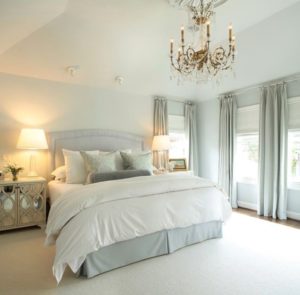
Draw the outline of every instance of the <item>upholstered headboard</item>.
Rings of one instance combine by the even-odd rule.
[[[95,129],[89,130],[80,130],[64,131],[54,132],[48,133],[48,139],[50,155],[50,167],[51,171],[60,166],[64,164],[62,149],[68,149],[77,151],[84,150],[95,150],[110,151],[124,149],[130,149],[140,151],[144,149],[144,138],[133,134],[123,132],[107,130]]]

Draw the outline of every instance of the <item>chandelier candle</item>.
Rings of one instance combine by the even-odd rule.
[[[170,41],[170,55],[173,56],[173,53],[174,41],[172,38]]]
[[[235,51],[235,41],[236,37],[234,35],[232,38],[232,49],[234,53]]]
[[[207,25],[207,37],[209,40],[210,36],[210,23],[208,20]]]
[[[229,26],[229,41],[231,44],[232,40],[233,32],[233,28],[231,24]]]
[[[183,46],[184,43],[184,28],[182,25],[181,30],[181,40]]]

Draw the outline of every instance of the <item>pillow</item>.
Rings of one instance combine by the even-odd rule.
[[[115,153],[115,158],[116,170],[124,170],[123,161],[123,160],[120,154],[121,151],[126,153],[130,153],[133,152],[129,149],[125,150],[117,151]],[[100,151],[100,154],[106,154],[111,152],[108,152]]]
[[[52,174],[50,175],[55,177],[55,180],[63,181],[63,183],[66,179],[66,166],[61,166],[57,168],[51,173]]]
[[[150,176],[151,174],[151,172],[147,170],[123,170],[119,171],[104,173],[93,173],[89,174],[87,183],[91,183],[102,182],[107,181],[121,179],[136,177],[141,176]]]
[[[129,170],[146,170],[150,172],[152,175],[152,153],[150,152],[145,153],[145,152],[140,153],[136,153],[128,154],[130,153],[125,153],[121,151],[120,153],[123,160],[124,169]]]
[[[95,155],[87,153],[88,152],[80,151],[81,155],[84,161],[86,172],[88,174],[96,172],[101,173],[111,172],[116,170],[116,164],[115,160],[116,156],[116,152],[100,153]]]
[[[63,153],[65,161],[66,169],[66,183],[71,184],[84,184],[86,181],[87,175],[83,159],[79,151],[74,151],[63,149]],[[96,155],[100,154],[99,153],[99,151],[89,151],[85,153]]]

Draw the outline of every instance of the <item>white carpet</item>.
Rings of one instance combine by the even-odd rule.
[[[75,294],[124,295],[210,295],[214,294],[231,295],[237,294],[248,295],[279,294],[294,295],[300,295],[300,230],[235,213],[226,225],[223,239],[213,240],[188,247],[170,255],[144,261],[101,275],[89,280],[76,278],[69,270],[65,275],[61,284],[57,287],[51,272],[51,265],[54,254],[54,248],[44,248],[43,243],[44,236],[42,231],[37,229],[1,234],[0,239],[0,294]]]

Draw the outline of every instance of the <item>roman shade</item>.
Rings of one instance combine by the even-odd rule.
[[[288,128],[291,129],[299,129],[300,127],[300,97],[294,97],[296,98],[292,98],[288,99],[289,118],[288,119]]]
[[[251,133],[258,132],[259,130],[259,105],[257,104],[255,105],[248,106],[244,107],[241,107],[237,109],[237,126],[236,132],[240,134],[243,133]]]

